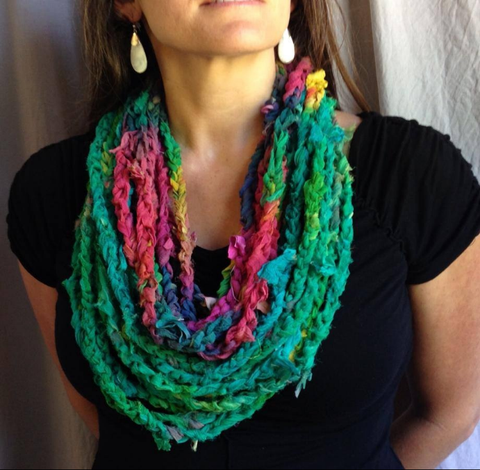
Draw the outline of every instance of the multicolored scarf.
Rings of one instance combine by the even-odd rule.
[[[349,274],[353,236],[352,175],[343,147],[353,137],[353,129],[345,131],[335,122],[336,99],[327,95],[324,69],[314,71],[309,56],[286,65],[279,62],[271,97],[261,109],[264,117],[264,130],[239,194],[241,203],[241,233],[231,236],[228,250],[229,266],[222,271],[223,279],[215,297],[205,297],[196,284],[192,252],[197,238],[189,229],[180,147],[170,133],[167,111],[156,87],[131,94],[119,109],[104,115],[98,124],[87,162],[89,177],[86,200],[76,225],[71,277],[63,282],[70,298],[76,339],[109,406],[150,431],[159,450],[171,450],[171,439],[179,443],[190,441],[194,451],[199,441],[212,440],[223,431],[252,416],[266,401],[287,385],[296,382],[296,397],[311,377],[317,351],[328,332]],[[180,275],[176,277],[171,265],[172,257],[180,263]],[[201,319],[197,313],[201,305],[209,314]]]

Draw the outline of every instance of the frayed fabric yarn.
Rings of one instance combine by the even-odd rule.
[[[240,194],[242,232],[231,236],[228,250],[229,266],[223,270],[216,297],[205,296],[195,282],[195,268],[192,256],[197,236],[190,230],[180,148],[170,131],[167,110],[157,87],[131,93],[119,108],[101,117],[87,159],[88,178],[87,196],[76,223],[71,277],[63,281],[73,312],[72,323],[77,341],[109,406],[149,431],[158,449],[169,451],[173,441],[190,444],[193,449],[252,415],[283,387],[294,382],[296,397],[311,378],[316,352],[327,335],[348,278],[353,236],[352,170],[342,148],[354,135],[334,122],[335,99],[328,95],[324,69],[314,70],[309,56],[286,65],[276,62],[276,77],[271,97],[260,110],[264,115],[264,133],[251,160]],[[180,274],[176,279],[170,260],[178,259]],[[197,313],[202,309],[208,312],[203,319]]]

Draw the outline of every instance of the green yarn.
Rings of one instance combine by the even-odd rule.
[[[150,431],[158,450],[170,451],[172,439],[179,443],[191,441],[194,451],[198,442],[214,439],[223,431],[252,416],[269,399],[289,384],[296,383],[296,397],[311,378],[318,348],[329,333],[334,314],[341,305],[339,300],[348,280],[353,236],[352,170],[342,148],[353,136],[353,129],[345,131],[332,121],[337,101],[325,92],[317,110],[306,103],[308,92],[304,88],[296,107],[283,107],[273,124],[272,150],[263,179],[264,186],[258,210],[270,202],[281,201],[277,219],[281,222],[278,256],[263,264],[258,271],[258,278],[266,280],[269,290],[270,312],[258,314],[254,342],[243,342],[228,359],[205,360],[193,351],[206,351],[205,345],[213,343],[236,322],[233,315],[220,316],[199,331],[193,332],[175,314],[166,299],[177,292],[177,286],[155,259],[154,275],[158,285],[155,307],[158,317],[158,332],[166,341],[157,345],[142,322],[142,309],[139,305],[140,294],[147,285],[147,281],[139,285],[139,276],[128,264],[112,201],[113,177],[116,160],[111,150],[120,146],[126,120],[136,129],[156,126],[172,148],[178,148],[151,90],[131,95],[120,108],[105,115],[99,122],[87,161],[89,176],[86,200],[77,222],[72,259],[72,275],[62,283],[70,297],[76,341],[91,367],[95,382],[101,390],[108,405]],[[232,271],[230,266],[224,272],[218,295],[223,297],[229,290]],[[181,165],[181,157],[170,168],[173,175]],[[282,170],[284,157],[289,171],[284,181]]]

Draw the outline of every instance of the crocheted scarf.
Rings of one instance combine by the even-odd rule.
[[[205,296],[195,282],[192,254],[197,236],[189,228],[180,148],[170,132],[167,112],[156,85],[131,94],[119,108],[101,117],[87,159],[88,175],[87,196],[76,224],[71,276],[62,283],[68,293],[73,314],[71,322],[77,342],[108,405],[151,432],[158,450],[170,450],[172,439],[180,444],[189,440],[193,451],[199,442],[213,439],[225,430],[252,416],[266,401],[289,384],[296,384],[296,397],[311,377],[317,351],[328,332],[349,274],[353,233],[352,174],[342,146],[352,138],[354,129],[345,131],[336,123],[334,112],[337,101],[326,93],[325,70],[314,70],[309,56],[286,65],[276,62],[276,77],[270,98],[261,109],[264,116],[264,131],[249,166],[240,194],[242,232],[231,236],[228,250],[229,266],[224,269],[216,297]],[[171,265],[172,258],[179,261],[180,273],[176,276]],[[205,319],[198,314],[201,308],[209,310]]]

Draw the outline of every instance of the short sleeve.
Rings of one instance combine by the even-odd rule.
[[[359,113],[363,120],[356,131],[352,143],[350,157],[356,176],[353,183],[354,191],[357,198],[376,212],[378,222],[393,243],[397,244],[404,257],[405,284],[421,284],[435,278],[462,254],[480,232],[480,184],[472,169],[472,164],[466,160],[460,149],[456,147],[449,136],[430,126],[420,124],[417,120],[396,116],[385,116],[375,111]]]
[[[450,139],[449,135],[444,134],[429,126],[415,125],[416,121],[413,121],[410,141],[401,157],[405,168],[400,172],[401,180],[398,185],[403,188],[400,204],[402,208],[399,223],[399,233],[403,240],[408,263],[407,284],[418,284],[426,282],[434,278],[447,268],[472,242],[480,232],[480,185],[472,170],[472,166]]]
[[[75,222],[82,209],[86,195],[88,172],[86,164],[89,149],[95,134],[95,127],[85,133],[76,135],[45,146],[29,157],[16,173],[11,184],[8,201],[8,211],[6,219],[11,250],[28,272],[39,281],[51,287],[56,287],[64,272],[60,254],[64,248],[70,249],[73,244]]]
[[[27,159],[15,175],[11,185],[8,199],[7,232],[11,250],[28,272],[39,281],[51,287],[56,287],[55,261],[56,253],[56,242],[55,237],[56,219],[55,208],[58,203],[58,191],[51,186],[54,166],[51,160],[52,156],[41,150]]]

